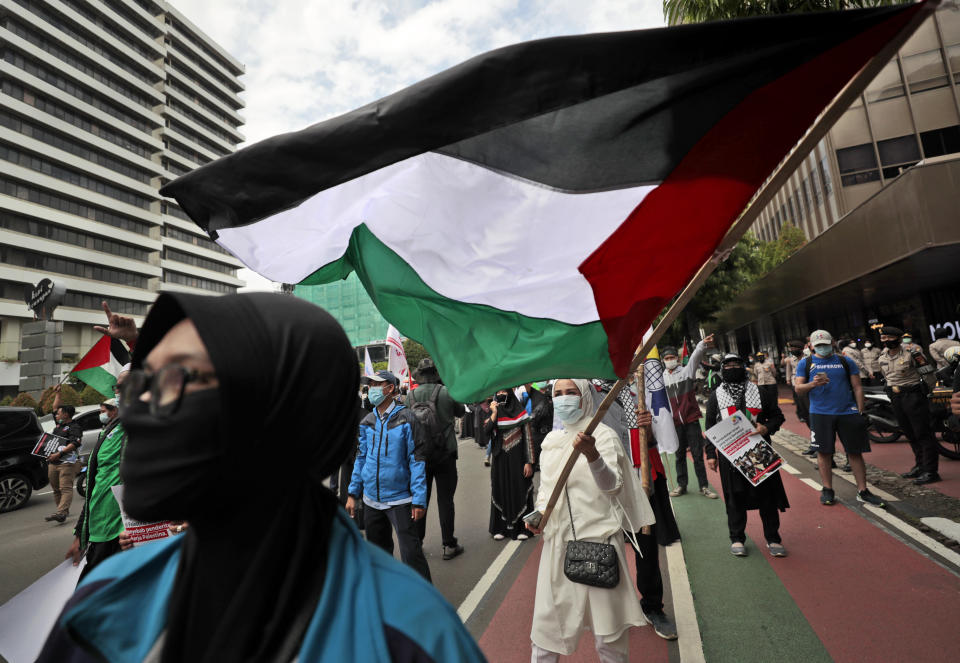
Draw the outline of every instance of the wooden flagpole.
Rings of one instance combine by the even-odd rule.
[[[901,31],[888,42],[843,88],[762,186],[727,232],[714,253],[699,269],[667,310],[665,315],[638,349],[626,374],[635,372],[655,345],[684,309],[717,266],[724,261],[760,213],[826,133],[914,32],[918,26],[934,12],[941,0],[928,0]],[[540,530],[545,527],[580,453],[573,448],[559,476],[539,524]],[[601,403],[591,421],[583,432],[591,436],[626,383],[622,377],[613,386]]]

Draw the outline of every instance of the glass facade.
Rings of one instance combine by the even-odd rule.
[[[328,311],[344,328],[353,346],[360,346],[385,341],[389,324],[379,312],[355,273],[351,273],[346,279],[328,284],[311,286],[295,285],[294,295],[311,302]]]

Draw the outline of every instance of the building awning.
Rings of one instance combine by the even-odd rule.
[[[960,281],[960,157],[930,159],[913,167],[817,237],[739,296],[736,301],[717,316],[716,331],[723,332],[738,329],[760,318],[803,304],[815,310],[822,307],[835,309],[845,303],[873,305],[883,299],[908,296],[922,290],[947,286]]]

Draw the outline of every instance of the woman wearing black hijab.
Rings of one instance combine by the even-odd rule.
[[[358,371],[355,356],[341,327],[322,309],[293,297],[268,293],[217,297],[162,294],[149,313],[135,351],[131,376],[126,383],[121,416],[130,436],[122,468],[125,483],[124,506],[130,516],[144,521],[189,520],[188,534],[116,555],[92,572],[69,601],[42,651],[39,661],[291,661],[402,660],[407,661],[484,660],[449,604],[417,575],[365,543],[322,483],[356,444]],[[250,477],[271,492],[243,489]]]
[[[719,463],[719,471],[726,508],[732,555],[741,557],[747,555],[745,530],[748,510],[758,510],[760,515],[769,552],[776,557],[787,556],[779,532],[779,512],[787,510],[789,505],[779,471],[754,487],[724,456]],[[747,414],[768,443],[785,421],[775,395],[760,391],[756,384],[748,380],[744,361],[737,355],[727,354],[721,364],[721,383],[709,397],[704,425],[709,428],[737,411]],[[705,446],[707,463],[711,470],[718,470],[717,449],[708,440]]]
[[[501,540],[505,538],[524,540],[528,538],[522,517],[533,510],[533,475],[534,451],[530,417],[511,388],[497,391],[489,416],[484,423],[485,431],[492,445],[490,532],[494,539]]]

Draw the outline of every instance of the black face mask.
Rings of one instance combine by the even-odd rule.
[[[508,397],[506,394],[498,394],[497,393],[496,398],[497,403],[501,403],[501,404],[506,402]]]
[[[791,351],[790,349],[790,354],[796,357],[798,357],[802,355],[802,350],[796,349],[792,349]]]
[[[150,415],[148,403],[136,400],[123,408],[121,420],[128,435],[121,471],[124,483],[124,508],[131,517],[148,522],[164,520],[191,520],[204,513],[228,508],[226,504],[218,504],[218,467],[227,455],[220,427],[220,391],[214,388],[184,395],[178,411],[169,419]]]
[[[901,341],[898,339],[892,340],[883,341],[884,346],[889,349],[895,349],[901,346]]]
[[[746,369],[743,367],[726,367],[721,369],[721,377],[724,383],[737,383],[745,381],[746,377]]]

